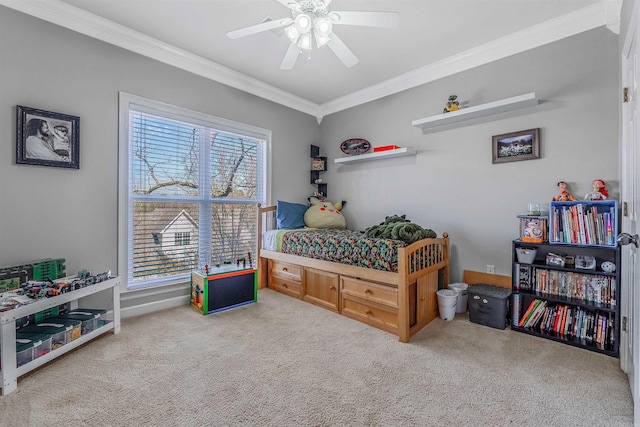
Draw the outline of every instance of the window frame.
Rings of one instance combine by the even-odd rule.
[[[180,284],[190,284],[188,275],[178,275],[145,281],[145,283],[133,283],[129,262],[133,248],[129,238],[133,226],[129,216],[131,201],[129,196],[131,191],[131,185],[129,173],[130,162],[129,121],[129,113],[133,106],[136,111],[158,115],[172,119],[212,128],[222,131],[258,139],[265,140],[264,155],[264,191],[263,200],[258,200],[257,203],[268,203],[271,199],[271,143],[272,131],[262,128],[172,105],[162,102],[124,92],[119,92],[119,105],[118,178],[118,274],[123,280],[122,292],[126,292]],[[210,225],[202,228],[205,233],[211,234]],[[226,202],[233,203],[233,198]]]
[[[187,246],[191,244],[191,233],[189,232],[175,232],[174,235],[174,246]]]

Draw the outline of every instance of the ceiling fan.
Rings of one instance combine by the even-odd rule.
[[[332,0],[276,0],[290,9],[292,18],[283,18],[269,21],[227,32],[227,36],[232,39],[236,39],[258,33],[284,27],[284,32],[290,41],[290,45],[280,66],[281,69],[292,69],[299,55],[304,51],[311,52],[314,38],[318,48],[327,45],[347,67],[351,67],[358,63],[358,59],[353,53],[333,31],[333,25],[348,25],[393,28],[397,27],[400,13],[394,12],[362,11],[329,11],[329,5]]]

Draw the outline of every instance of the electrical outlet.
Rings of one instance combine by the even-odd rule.
[[[493,265],[486,265],[486,272],[491,274],[495,274],[495,266]]]

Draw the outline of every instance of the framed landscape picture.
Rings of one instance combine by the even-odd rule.
[[[22,164],[79,169],[79,117],[17,105],[16,143],[16,164]]]
[[[525,160],[540,159],[540,128],[527,130],[492,136],[492,144],[493,164]]]

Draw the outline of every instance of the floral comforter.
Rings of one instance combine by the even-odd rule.
[[[280,251],[284,253],[379,270],[397,272],[398,268],[398,255],[397,248],[406,246],[405,242],[398,240],[379,238],[368,238],[362,231],[344,230],[314,229],[306,230],[291,230],[281,235],[282,240],[278,247]]]

